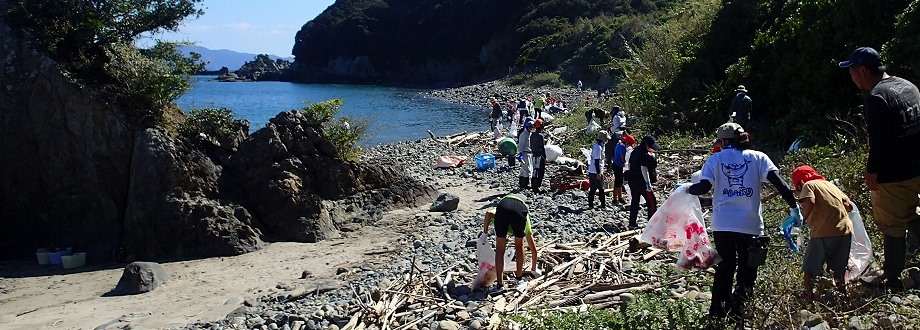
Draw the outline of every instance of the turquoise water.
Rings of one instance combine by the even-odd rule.
[[[487,108],[460,105],[427,96],[425,90],[372,86],[316,84],[299,84],[280,82],[218,82],[209,76],[197,76],[191,90],[175,101],[184,110],[209,107],[225,107],[233,110],[236,117],[250,120],[250,132],[263,128],[268,120],[281,112],[301,108],[305,102],[312,103],[337,98],[345,101],[339,115],[366,118],[372,122],[368,139],[360,143],[365,146],[419,139],[428,137],[426,130],[432,130],[435,134],[442,135],[475,130],[488,131]]]

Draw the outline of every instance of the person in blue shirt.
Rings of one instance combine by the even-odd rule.
[[[626,160],[626,155],[632,148],[636,141],[632,135],[627,134],[622,137],[616,145],[611,161],[611,170],[614,175],[614,180],[613,201],[618,204],[624,205],[626,201],[622,198],[624,179],[624,169],[627,165]]]

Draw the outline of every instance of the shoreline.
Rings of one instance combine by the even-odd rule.
[[[238,260],[256,256],[268,249],[230,258],[212,258],[175,264],[191,271],[153,292],[128,298],[144,303],[138,311],[113,310],[117,315],[102,315],[91,312],[108,306],[100,291],[116,283],[108,279],[93,286],[80,301],[57,301],[54,308],[42,307],[34,311],[17,307],[37,298],[15,294],[22,285],[37,286],[23,289],[46,292],[40,283],[55,281],[55,297],[65,300],[83,283],[96,281],[99,276],[110,279],[116,277],[121,269],[96,270],[88,269],[73,273],[17,278],[0,279],[0,298],[16,314],[0,316],[0,326],[10,326],[82,328],[90,324],[97,325],[122,317],[126,320],[120,324],[138,327],[188,329],[234,327],[289,326],[296,320],[301,320],[307,329],[325,329],[344,325],[359,307],[354,295],[369,293],[385,287],[395,279],[413,269],[434,273],[453,268],[475,275],[475,240],[481,231],[482,213],[517,185],[518,168],[508,168],[503,160],[497,160],[495,169],[481,172],[476,170],[472,160],[459,168],[432,170],[436,157],[443,155],[472,156],[495,149],[491,139],[487,138],[468,146],[448,146],[426,138],[374,146],[366,150],[362,159],[375,158],[394,164],[399,171],[430,184],[439,192],[451,193],[461,198],[458,211],[444,213],[428,212],[428,204],[390,211],[381,220],[357,230],[342,228],[344,238],[316,243],[305,243],[287,247],[306,258],[312,255],[319,264],[307,266],[293,261],[253,260],[247,263],[236,262],[222,263],[225,259]],[[585,191],[570,190],[559,194],[547,193],[536,195],[527,191],[538,246],[551,242],[583,241],[587,236],[599,232],[626,230],[627,212],[621,208],[586,210]],[[467,327],[475,321],[482,326],[490,323],[493,303],[483,290],[460,289],[472,281],[470,276],[458,276],[455,281],[466,310],[473,309],[462,323]],[[278,298],[300,287],[309,287],[323,281],[338,282],[338,287],[291,301]],[[339,258],[344,251],[335,253],[340,248],[364,247],[345,261],[322,264],[322,258]],[[470,99],[468,92],[487,87],[473,86],[447,91],[440,94]],[[193,285],[208,267],[222,273],[204,285]],[[558,174],[557,166],[548,164],[544,188],[548,188],[551,178]],[[75,318],[74,323],[58,323],[60,311],[62,307]],[[461,308],[440,314],[439,320],[456,319]],[[184,307],[178,302],[191,299],[208,307],[204,312],[202,306]],[[222,304],[206,297],[222,294],[218,292],[230,292],[235,299],[220,297]],[[268,286],[260,289],[234,283],[240,282]],[[214,287],[219,291],[202,291],[202,286]],[[302,279],[297,278],[307,269],[311,274]],[[67,309],[73,302],[82,307],[75,309]],[[516,93],[526,89],[509,89],[508,93]],[[640,214],[640,224],[645,222],[643,210]],[[370,243],[384,243],[384,248],[377,245],[366,246]],[[426,322],[419,328],[433,328]],[[131,314],[148,310],[150,314]]]

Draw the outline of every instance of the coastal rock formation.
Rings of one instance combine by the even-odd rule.
[[[431,201],[431,189],[383,163],[355,164],[336,159],[334,148],[319,128],[306,125],[296,112],[284,113],[251,137],[247,137],[248,123],[237,122],[237,133],[225,142],[203,137],[187,138],[159,128],[141,127],[124,116],[128,110],[108,101],[72,79],[52,60],[38,51],[26,35],[0,22],[0,96],[0,188],[0,259],[27,257],[38,247],[69,247],[86,252],[90,262],[185,258],[236,255],[260,248],[263,239],[278,240],[315,241],[336,235],[338,229],[369,223],[389,208]]]
[[[264,233],[276,240],[312,242],[336,236],[337,228],[349,222],[365,223],[379,215],[379,206],[413,204],[419,200],[430,200],[433,190],[403,177],[400,173],[376,164],[361,167],[337,158],[335,148],[330,141],[322,137],[321,127],[311,124],[297,111],[281,113],[243,143],[238,151],[231,159],[231,167],[237,177],[251,209],[260,221]],[[357,221],[343,221],[338,219],[352,219]]]

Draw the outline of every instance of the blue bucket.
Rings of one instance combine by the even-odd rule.
[[[486,170],[491,169],[495,167],[495,156],[491,154],[481,154],[475,156],[477,170]]]

